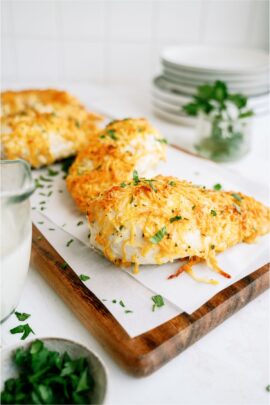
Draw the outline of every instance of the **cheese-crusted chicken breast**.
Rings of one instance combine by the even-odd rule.
[[[252,242],[260,235],[266,234],[270,229],[270,209],[254,199],[240,193],[209,190],[185,181],[181,181],[173,177],[159,176],[149,180],[135,176],[133,181],[123,185],[114,186],[89,204],[88,211],[88,218],[91,235],[90,244],[101,252],[110,260],[119,265],[126,265],[135,264],[135,268],[140,264],[160,264],[186,258],[190,260],[189,264],[183,266],[178,273],[184,270],[191,272],[191,265],[204,259],[211,268],[226,276],[230,277],[219,268],[216,259],[216,254],[240,242]]]
[[[150,170],[154,168],[161,159],[165,159],[165,141],[155,129],[144,119],[123,119],[125,120],[114,121],[107,125],[105,129],[91,139],[87,147],[79,153],[70,169],[67,179],[67,187],[81,211],[86,212],[89,201],[113,185],[130,180],[134,170],[138,171],[139,175],[146,175]]]
[[[76,99],[65,92],[53,90],[28,90],[20,92],[5,92],[1,94],[2,107],[1,128],[1,157],[7,159],[16,159],[21,158],[27,160],[33,167],[37,168],[41,166],[50,164],[56,161],[76,154],[80,149],[86,145],[89,139],[97,130],[97,122],[102,118],[88,112]]]
[[[38,89],[29,90],[15,91],[6,91],[1,93],[1,116],[14,115],[20,114],[27,115],[32,111],[42,114],[53,114],[63,118],[73,118],[80,122],[88,117],[89,114],[83,105],[74,97],[67,92],[53,89],[38,90]]]

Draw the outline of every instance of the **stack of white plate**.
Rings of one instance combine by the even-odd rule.
[[[191,125],[195,124],[197,119],[186,116],[182,109],[183,105],[192,101],[192,96],[196,94],[198,86],[208,83],[214,83],[217,79],[226,82],[229,92],[242,94],[248,97],[248,106],[253,109],[256,115],[261,115],[267,113],[269,106],[269,55],[265,52],[261,50],[198,46],[166,47],[161,56],[162,74],[153,80],[152,91],[152,102],[155,113],[161,117],[175,123]]]

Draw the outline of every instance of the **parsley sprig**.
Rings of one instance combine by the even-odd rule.
[[[207,114],[216,109],[222,111],[226,109],[226,103],[229,102],[233,103],[239,110],[239,118],[245,118],[249,117],[253,115],[253,110],[246,110],[247,102],[247,97],[240,94],[230,94],[227,87],[226,83],[218,80],[213,84],[206,84],[198,86],[197,95],[193,96],[193,101],[183,106],[183,110],[190,116],[197,116],[201,111]]]

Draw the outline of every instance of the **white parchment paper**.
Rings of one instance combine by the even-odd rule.
[[[57,226],[75,237],[82,242],[83,255],[75,257],[74,245],[64,249],[54,239],[53,231],[46,231],[38,223],[36,215],[33,216],[34,221],[49,240],[77,273],[84,266],[98,273],[98,282],[101,288],[96,291],[92,290],[100,299],[106,298],[103,293],[106,284],[110,285],[111,300],[121,291],[128,292],[129,299],[132,306],[136,307],[136,302],[140,302],[139,306],[142,311],[136,324],[131,320],[135,313],[122,315],[121,311],[111,312],[131,336],[141,333],[152,328],[174,316],[183,310],[189,313],[193,312],[217,293],[229,285],[260,267],[269,260],[269,236],[265,236],[259,239],[257,243],[251,245],[240,244],[219,255],[218,260],[221,268],[232,275],[232,279],[226,279],[201,264],[194,267],[196,274],[208,278],[213,278],[219,281],[219,285],[212,285],[195,282],[189,275],[184,273],[176,279],[167,280],[168,276],[178,268],[179,262],[160,266],[141,266],[139,274],[133,274],[131,270],[120,270],[83,245],[89,245],[87,219],[79,213],[72,199],[66,190],[65,181],[59,164],[53,168],[60,173],[55,176],[47,176],[47,168],[33,173],[36,178],[42,174],[48,181],[39,181],[43,188],[38,188],[32,199],[33,211],[39,211]],[[224,190],[240,191],[250,195],[263,202],[268,204],[268,190],[264,189],[244,178],[215,164],[199,158],[188,155],[169,146],[167,162],[160,165],[155,172],[167,175],[173,175],[183,179],[190,180],[197,184],[212,188],[214,184],[220,183]],[[160,294],[168,300],[167,305],[161,308],[153,314],[149,305],[153,293]],[[138,294],[138,286],[141,282],[140,294],[147,298],[148,305]],[[150,309],[147,316],[143,311],[148,313],[147,304]],[[131,288],[131,279],[134,283]],[[113,311],[110,304],[109,310]]]

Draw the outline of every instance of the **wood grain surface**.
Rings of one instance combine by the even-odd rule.
[[[65,302],[86,327],[122,367],[135,376],[145,376],[153,372],[191,345],[268,288],[270,283],[269,273],[269,264],[261,268],[220,292],[191,315],[184,313],[157,327],[135,338],[130,338],[125,331],[103,304],[83,283],[69,266],[63,270],[60,266],[64,261],[56,251],[42,235],[33,224],[32,264]]]

